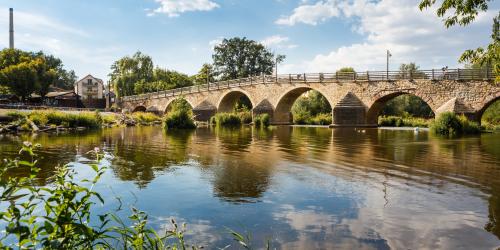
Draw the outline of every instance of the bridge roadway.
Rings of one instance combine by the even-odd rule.
[[[167,113],[173,100],[183,96],[192,107],[196,121],[206,121],[218,112],[231,112],[237,100],[244,95],[251,101],[253,115],[266,113],[270,115],[272,124],[291,124],[293,119],[291,112],[291,107],[298,97],[310,90],[315,90],[321,93],[328,101],[332,108],[333,126],[376,126],[378,116],[386,102],[400,95],[407,94],[415,95],[427,103],[435,114],[450,111],[465,115],[470,119],[480,122],[481,117],[485,109],[500,97],[500,83],[495,83],[494,76],[492,70],[476,69],[450,69],[445,71],[440,70],[421,70],[409,73],[402,73],[398,71],[373,71],[349,73],[290,74],[273,76],[265,75],[213,83],[133,96],[127,96],[122,98],[119,103],[122,108],[131,112],[142,111],[161,113]]]

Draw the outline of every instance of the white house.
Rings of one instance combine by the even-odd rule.
[[[105,97],[105,89],[103,81],[104,80],[94,77],[90,74],[75,83],[75,93],[76,93],[83,99],[81,100],[94,99],[104,99]]]

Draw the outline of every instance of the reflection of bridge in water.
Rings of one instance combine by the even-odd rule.
[[[435,114],[448,111],[463,114],[473,120],[480,121],[482,114],[486,108],[500,97],[500,86],[495,84],[492,71],[481,69],[452,69],[444,71],[440,70],[423,70],[403,73],[398,71],[392,72],[376,71],[340,73],[294,74],[271,76],[260,76],[213,83],[133,96],[122,97],[121,104],[122,108],[132,111],[146,111],[162,113],[167,112],[172,101],[181,96],[185,98],[193,108],[197,120],[206,121],[217,112],[230,112],[238,100],[243,96],[247,96],[252,105],[252,111],[253,115],[266,113],[270,115],[273,124],[290,124],[292,120],[291,108],[297,97],[310,90],[316,90],[326,97],[332,109],[333,121],[334,125],[343,126],[371,126],[376,125],[378,116],[386,102],[400,95],[407,94],[415,95],[427,103]]]

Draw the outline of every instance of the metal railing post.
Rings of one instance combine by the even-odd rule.
[[[435,80],[435,73],[433,68],[432,71],[432,80]]]
[[[367,81],[370,81],[369,72],[369,71],[366,72],[367,76]]]
[[[291,74],[289,74],[289,82],[291,85],[292,79]]]
[[[306,77],[306,73],[303,74],[304,78],[304,83],[306,83],[307,82]]]
[[[460,75],[460,69],[457,69],[457,80],[460,80],[461,76]]]

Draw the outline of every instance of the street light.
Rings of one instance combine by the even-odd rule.
[[[386,72],[387,80],[389,80],[389,59],[392,55],[388,49],[387,51],[387,55],[386,68]]]

